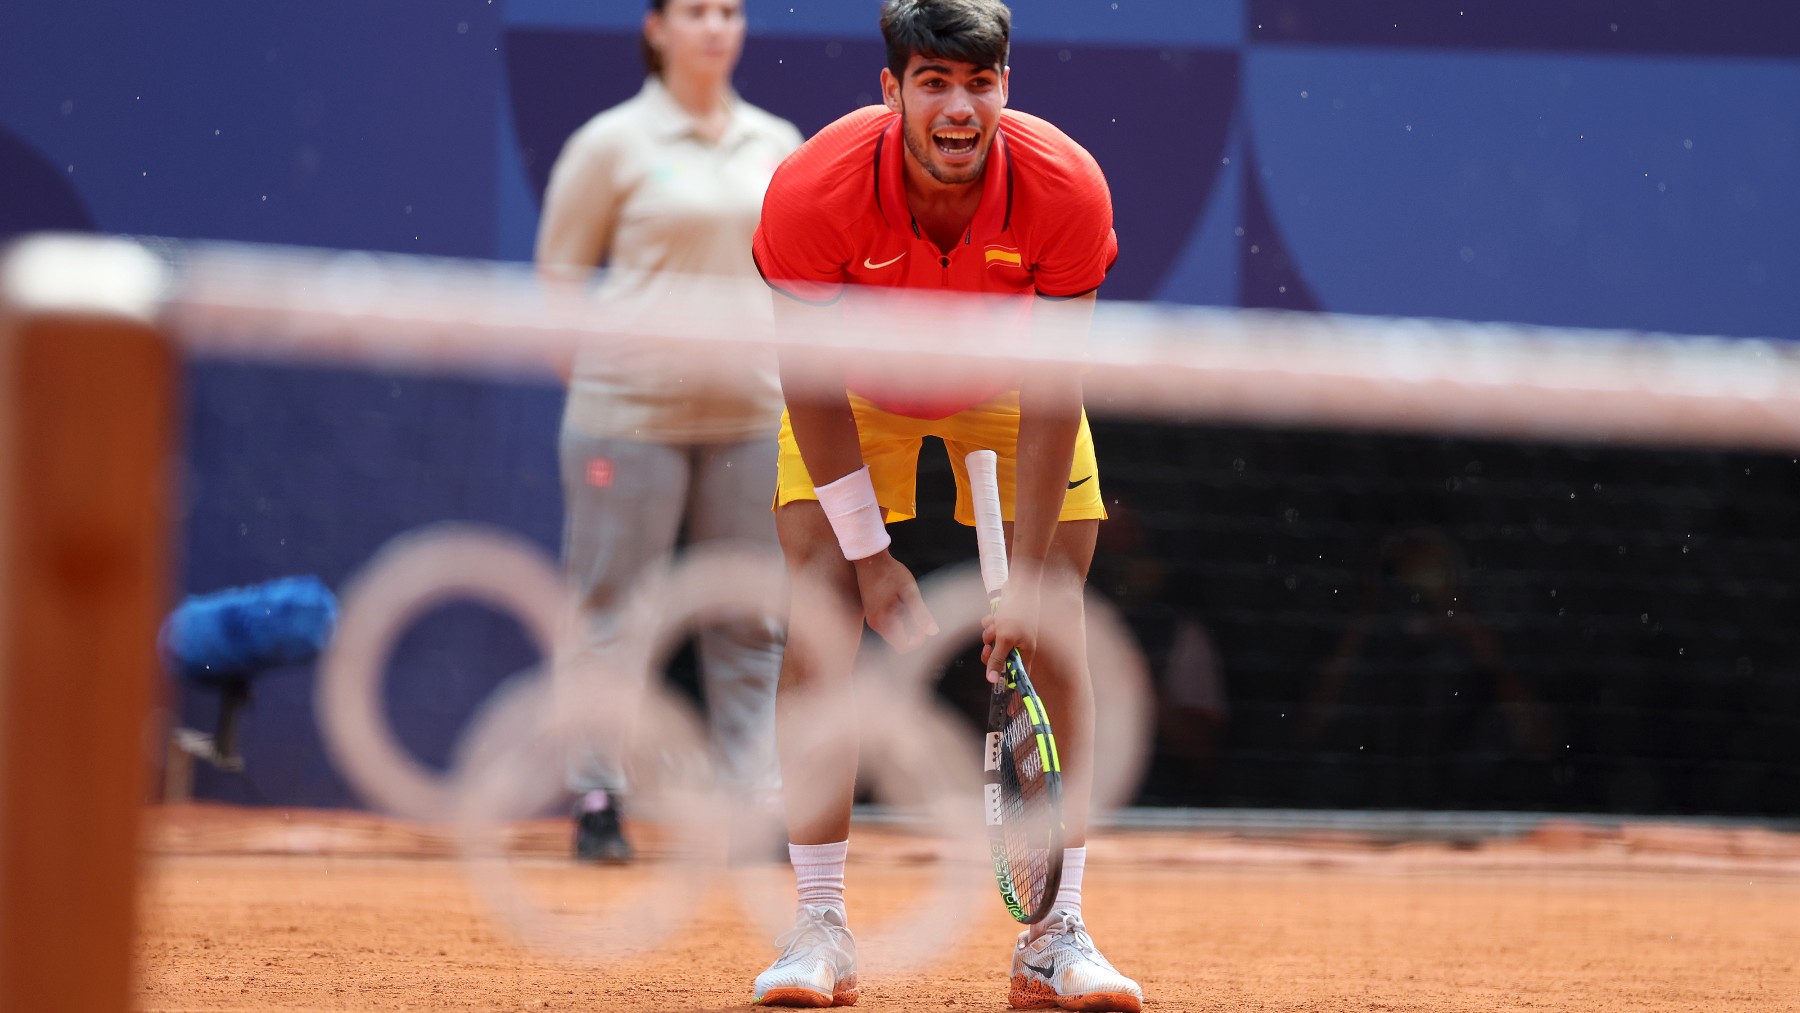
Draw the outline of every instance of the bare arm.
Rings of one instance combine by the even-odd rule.
[[[864,467],[858,430],[848,397],[843,362],[836,354],[820,351],[786,352],[779,356],[780,376],[795,441],[815,487],[829,484]],[[938,631],[909,570],[885,549],[852,562],[858,587],[860,608],[870,627],[901,652],[912,650]],[[777,328],[794,326],[822,311],[777,293],[775,298]]]
[[[849,403],[843,361],[839,355],[818,349],[801,352],[783,352],[779,357],[780,378],[794,436],[815,486],[826,485],[863,467],[858,431]],[[773,294],[777,331],[813,325],[826,310],[805,304],[778,292]]]
[[[1082,381],[1079,369],[1061,366],[1031,368],[1021,380],[1010,579],[999,612],[992,622],[992,657],[1003,658],[1015,647],[1029,658],[1035,649],[1044,568],[1065,500],[1082,413]],[[1093,317],[1096,295],[1092,293],[1066,300],[1040,300],[1033,309],[1039,320],[1054,327],[1084,331]]]
[[[1048,554],[1066,494],[1083,407],[1081,374],[1076,368],[1043,367],[1030,370],[1022,379],[1020,389],[1020,419],[1018,440],[1013,565],[1036,579]],[[1096,296],[1092,293],[1069,300],[1040,300],[1033,311],[1055,326],[1084,329],[1092,320]]]

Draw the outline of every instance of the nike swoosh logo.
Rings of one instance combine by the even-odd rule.
[[[871,270],[880,269],[894,264],[904,257],[906,253],[903,253],[887,261],[880,263],[875,263],[869,258],[865,257],[864,267]]]
[[[1048,967],[1041,967],[1037,965],[1033,965],[1028,962],[1024,962],[1024,966],[1042,976],[1048,980],[1054,978],[1055,969],[1053,964]]]
[[[1069,482],[1068,487],[1069,490],[1073,490],[1089,481],[1095,476],[1089,475],[1077,481]]]

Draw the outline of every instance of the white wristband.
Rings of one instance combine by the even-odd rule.
[[[871,556],[887,548],[891,543],[874,490],[867,465],[824,486],[815,486],[815,492],[834,531],[846,560],[858,560]]]

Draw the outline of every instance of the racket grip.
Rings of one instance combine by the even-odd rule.
[[[975,525],[983,580],[990,598],[997,596],[1008,580],[1009,570],[1006,552],[997,473],[997,456],[994,451],[982,449],[971,452],[965,459],[976,521]]]

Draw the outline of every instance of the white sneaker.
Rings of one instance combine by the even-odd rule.
[[[805,906],[798,914],[794,927],[777,939],[775,944],[785,948],[774,964],[755,979],[755,1003],[776,1006],[823,1007],[855,1005],[859,997],[855,966],[855,943],[840,911],[829,906]]]
[[[1016,1009],[1051,1009],[1140,1013],[1143,995],[1139,984],[1119,973],[1097,949],[1079,916],[1063,911],[1054,912],[1048,929],[1033,942],[1028,929],[1020,934],[1013,956],[1009,1005]]]

